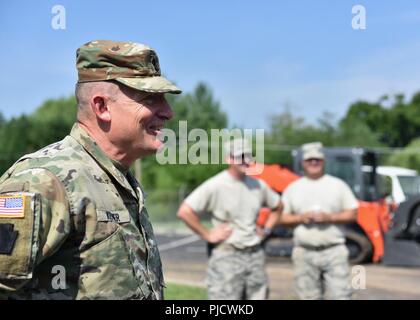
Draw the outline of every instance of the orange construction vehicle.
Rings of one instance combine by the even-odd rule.
[[[386,199],[391,194],[391,180],[376,173],[378,157],[377,153],[371,150],[363,148],[324,148],[326,160],[326,172],[342,179],[350,186],[360,202],[358,213],[357,223],[346,225],[346,244],[349,249],[351,262],[356,264],[366,262],[380,262],[384,257],[385,251],[388,251],[387,265],[408,265],[415,266],[420,265],[420,245],[412,240],[420,239],[419,228],[414,228],[420,221],[416,217],[420,215],[413,211],[418,208],[414,205],[410,206],[411,213],[400,212],[399,217],[408,216],[410,220],[399,219],[400,229],[408,224],[411,228],[405,228],[412,231],[405,233],[405,242],[400,241],[401,231],[394,237],[385,238],[390,228],[390,224],[394,215],[396,207]],[[288,185],[297,179],[303,174],[301,166],[302,155],[300,150],[292,151],[293,159],[293,171],[279,165],[265,165],[263,172],[255,177],[262,179],[272,188],[281,194]],[[273,233],[273,238],[266,241],[266,250],[268,255],[290,255],[292,245],[290,240],[292,236],[291,230],[278,226]],[[269,241],[279,237],[290,239],[285,241],[283,246],[273,247]],[[257,223],[262,226],[268,214],[268,209],[262,209]],[[406,250],[405,254],[400,252],[399,257],[394,257],[395,250],[402,251]],[[402,261],[401,256],[407,256],[406,262]],[[420,196],[417,202],[420,213]],[[386,243],[388,250],[384,247]],[[363,168],[370,168],[364,171]]]

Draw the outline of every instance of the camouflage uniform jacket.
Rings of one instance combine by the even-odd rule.
[[[24,218],[7,218],[0,216],[0,224],[11,225],[19,233],[11,254],[0,254],[0,297],[34,299],[161,299],[164,285],[160,258],[152,228],[144,203],[144,194],[139,184],[129,172],[125,172],[106,156],[96,143],[79,125],[75,124],[69,136],[34,153],[21,157],[0,179],[0,198],[15,196],[23,197],[25,203]],[[59,277],[64,269],[65,280]]]

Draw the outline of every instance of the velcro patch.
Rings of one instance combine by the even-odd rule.
[[[12,196],[0,196],[0,218],[24,218],[25,214],[25,196],[23,195],[14,195]]]
[[[18,231],[14,231],[14,225],[9,223],[4,223],[6,224],[0,224],[0,254],[4,254],[9,255],[12,253],[14,245],[15,245],[16,239],[18,235]]]
[[[41,210],[41,199],[39,195],[26,192],[20,192],[11,194],[1,194],[0,199],[23,199],[22,211],[24,211],[21,218],[17,218],[3,215],[0,219],[0,223],[2,230],[1,241],[4,242],[0,247],[4,253],[0,255],[0,279],[31,279],[33,268],[37,253],[39,240],[39,229]],[[19,200],[12,206],[21,207]]]

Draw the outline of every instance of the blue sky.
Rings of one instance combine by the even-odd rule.
[[[384,94],[405,93],[408,97],[420,89],[420,1],[320,1],[248,1],[231,0],[195,1],[191,0],[139,1],[21,1],[0,2],[0,38],[1,42],[0,77],[1,98],[0,110],[6,118],[32,112],[47,98],[55,98],[72,94],[77,77],[75,66],[75,51],[83,43],[96,39],[127,40],[149,44],[158,52],[163,73],[186,91],[191,91],[199,81],[207,82],[229,117],[230,123],[250,128],[263,128],[267,126],[270,115],[282,112],[286,104],[295,113],[313,122],[325,111],[333,112],[337,120],[344,115],[349,104],[359,99],[374,101]],[[367,30],[351,29],[352,5],[364,4],[367,14]],[[52,8],[57,3],[66,8],[66,30],[55,30],[51,28]]]

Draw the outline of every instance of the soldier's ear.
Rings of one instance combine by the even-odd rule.
[[[107,99],[103,96],[97,95],[99,96],[94,96],[91,101],[91,107],[92,111],[98,119],[99,119],[105,122],[110,122],[111,120],[111,115],[107,101]]]

